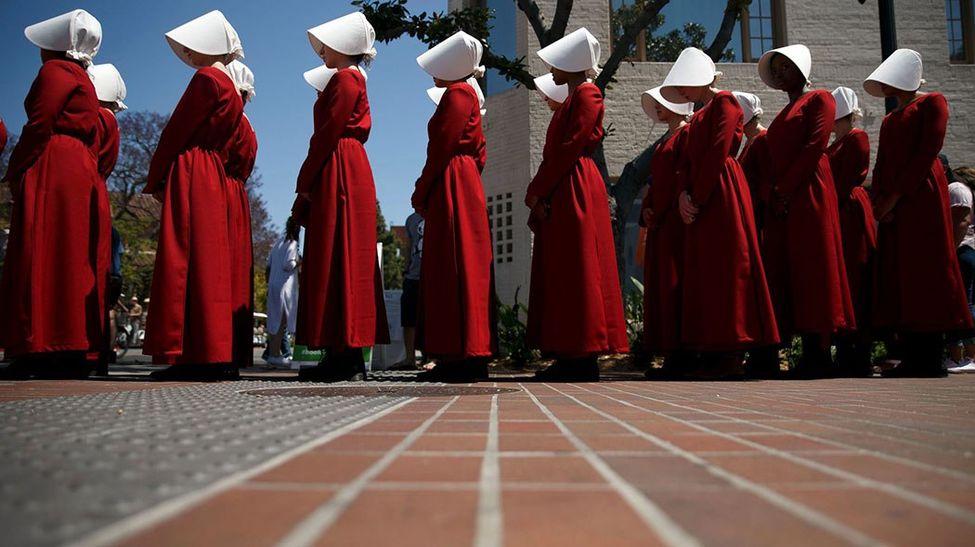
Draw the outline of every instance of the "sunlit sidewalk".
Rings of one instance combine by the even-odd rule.
[[[963,544],[975,535],[975,375],[934,380],[828,380],[811,382],[665,383],[615,381],[592,384],[527,384],[516,379],[465,386],[424,386],[399,381],[330,386],[263,380],[201,385],[155,384],[137,381],[0,383],[0,438],[5,465],[1,473],[4,545],[50,545],[79,541],[84,545],[572,545],[705,545]]]

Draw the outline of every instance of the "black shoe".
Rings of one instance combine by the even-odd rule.
[[[224,380],[225,369],[223,365],[209,364],[195,365],[178,364],[169,366],[165,369],[154,371],[150,374],[150,378],[155,381],[216,382]]]
[[[430,370],[421,373],[416,376],[415,381],[420,382],[443,383],[475,383],[478,381],[480,372],[479,368],[465,361],[453,362],[445,362],[441,361]]]
[[[315,367],[303,368],[299,370],[298,381],[333,383],[338,382],[362,382],[366,380],[366,374],[364,362],[360,347],[331,355],[327,354]]]
[[[231,381],[238,381],[241,379],[238,366],[231,364],[222,366],[222,380]]]
[[[881,376],[885,378],[943,378],[948,375],[947,371],[940,366],[916,367],[902,362],[901,364],[893,368],[882,371]]]
[[[599,382],[599,369],[595,356],[592,357],[573,359],[558,359],[549,367],[536,373],[533,380],[539,382]]]
[[[94,368],[93,363],[86,361],[82,353],[72,352],[67,354],[62,353],[52,354],[37,358],[33,370],[33,376],[39,379],[62,380],[79,380],[88,379]]]

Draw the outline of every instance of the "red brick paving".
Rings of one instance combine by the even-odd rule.
[[[710,545],[786,544],[790,545],[859,544],[943,545],[971,543],[975,528],[975,377],[955,377],[943,380],[835,380],[815,382],[692,383],[606,382],[600,384],[554,385],[524,384],[524,392],[491,396],[417,399],[380,419],[320,445],[242,483],[233,485],[161,522],[148,522],[125,541],[130,545],[273,545],[288,537],[289,545],[600,545],[680,544],[691,540]],[[156,384],[92,382],[0,384],[0,400],[167,387]]]

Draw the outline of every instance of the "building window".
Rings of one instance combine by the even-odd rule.
[[[492,195],[486,197],[488,204],[487,210],[489,219],[489,226],[494,227],[495,259],[497,264],[513,262],[513,231],[509,229],[500,229],[504,226],[512,226],[513,222],[512,201],[513,197],[511,193]]]
[[[975,63],[975,48],[973,44],[972,0],[946,0],[945,5],[948,47],[949,51],[949,58],[952,63]]]
[[[657,17],[638,37],[628,56],[630,61],[673,62],[684,48],[691,46],[707,49],[720,27],[723,19],[726,0],[700,0],[693,2],[671,2],[661,10]],[[755,62],[766,51],[786,44],[786,37],[784,0],[752,0],[751,5],[743,7],[730,40],[720,58],[721,62]],[[635,18],[643,2],[635,0],[608,0],[613,38],[620,37],[626,25]]]

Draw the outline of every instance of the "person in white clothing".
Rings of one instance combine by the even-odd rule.
[[[281,356],[282,339],[286,334],[295,332],[298,296],[298,272],[300,261],[298,245],[300,226],[292,216],[286,222],[285,235],[274,244],[268,258],[268,282],[267,305],[268,347],[270,355],[267,359],[268,364],[279,366],[288,364],[286,358]]]

